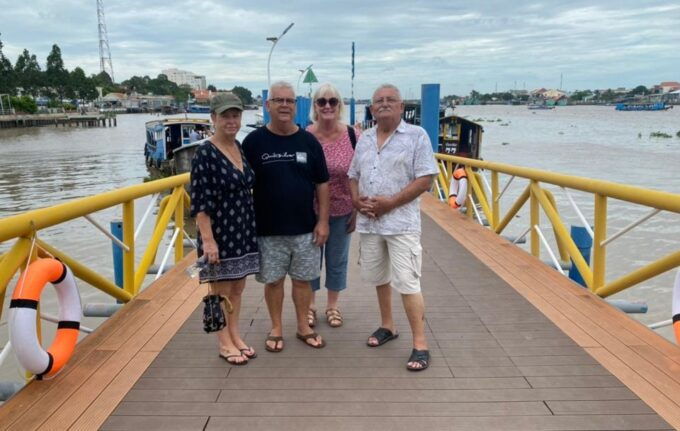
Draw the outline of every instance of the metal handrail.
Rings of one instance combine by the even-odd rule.
[[[606,246],[616,237],[628,230],[628,227],[607,240],[607,200],[612,198],[652,208],[654,211],[635,224],[638,224],[657,212],[663,210],[680,214],[680,194],[673,193],[606,181],[579,177],[530,168],[441,154],[435,154],[438,164],[445,162],[447,171],[457,164],[465,166],[472,190],[468,203],[476,199],[489,222],[490,228],[500,235],[521,208],[527,204],[530,208],[530,226],[538,225],[540,208],[546,214],[552,225],[561,254],[572,260],[589,289],[600,296],[606,297],[659,275],[680,265],[680,250],[668,254],[613,281],[606,282]],[[552,184],[563,188],[584,191],[594,195],[594,221],[592,259],[591,263],[586,262],[570,236],[559,214],[549,191],[542,188],[541,183]],[[528,180],[529,184],[504,216],[500,212],[500,198],[505,192],[509,184],[516,176]],[[488,197],[474,175],[473,168],[488,170],[492,174],[491,197]],[[541,243],[540,233],[530,227],[527,231],[531,231],[530,251],[535,257],[540,257]],[[499,194],[498,174],[506,174],[512,177]],[[473,211],[468,211],[469,216],[473,217]]]

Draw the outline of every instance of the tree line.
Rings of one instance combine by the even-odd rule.
[[[62,107],[64,101],[78,100],[86,103],[95,100],[99,97],[97,87],[102,87],[102,96],[112,92],[127,93],[136,92],[142,94],[171,95],[179,102],[186,101],[191,91],[191,87],[184,85],[180,86],[168,80],[166,75],[160,73],[157,78],[135,76],[118,84],[114,83],[108,73],[104,72],[87,76],[82,68],[76,66],[71,72],[64,67],[61,50],[58,45],[54,44],[47,58],[43,69],[35,54],[32,54],[25,48],[13,65],[3,52],[3,44],[0,39],[0,93],[12,96],[12,103],[17,111],[33,113],[37,111],[36,98],[41,97],[49,99],[48,107]],[[22,97],[16,97],[21,91]]]

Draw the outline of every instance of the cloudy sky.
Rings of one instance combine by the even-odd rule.
[[[562,74],[564,90],[652,85],[661,81],[680,80],[680,2],[647,0],[583,1],[555,1],[487,0],[474,2],[453,0],[331,1],[134,0],[105,0],[105,14],[116,82],[134,75],[156,76],[162,69],[174,67],[205,75],[208,82],[225,89],[239,84],[259,93],[266,85],[266,64],[271,44],[265,37],[278,35],[291,21],[296,24],[277,45],[271,60],[272,80],[284,79],[296,84],[301,70],[311,64],[319,80],[335,83],[345,95],[349,95],[351,43],[356,42],[355,96],[369,98],[371,89],[386,81],[400,86],[405,96],[418,96],[421,83],[440,82],[442,95],[512,89],[558,88]],[[13,62],[25,47],[43,63],[54,42],[60,46],[67,69],[82,66],[88,74],[99,72],[96,0],[0,0],[0,31],[5,53]]]

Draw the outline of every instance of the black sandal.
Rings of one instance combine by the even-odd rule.
[[[391,340],[398,338],[399,334],[395,333],[386,328],[380,327],[375,331],[368,338],[375,337],[379,344],[370,344],[367,339],[367,345],[370,347],[377,347],[382,345],[386,343]]]
[[[421,371],[427,369],[429,366],[430,359],[430,355],[429,350],[417,350],[414,348],[407,362],[407,369],[410,371]],[[417,363],[421,367],[415,367],[408,364],[412,362]]]

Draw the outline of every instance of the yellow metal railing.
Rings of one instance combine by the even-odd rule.
[[[16,239],[11,249],[0,257],[0,317],[8,283],[18,271],[24,267],[27,261],[39,256],[54,256],[70,267],[76,277],[120,301],[127,302],[139,292],[148,270],[154,260],[164,233],[172,218],[179,233],[174,244],[175,263],[183,258],[183,243],[184,211],[190,202],[184,186],[189,180],[189,173],[132,186],[84,198],[0,219],[0,242]],[[127,250],[123,249],[123,288],[118,287],[110,280],[58,249],[38,238],[39,231],[116,205],[122,205],[123,223],[123,243],[127,246]],[[135,270],[134,200],[146,196],[170,190],[170,194],[161,201],[155,227],[139,264]],[[28,257],[32,248],[36,251],[33,256]]]
[[[606,297],[659,275],[680,265],[680,250],[672,252],[644,266],[611,281],[606,281],[607,221],[607,209],[608,199],[612,198],[657,209],[680,214],[680,194],[666,192],[605,181],[567,175],[536,169],[440,154],[435,155],[440,170],[437,180],[438,186],[448,193],[451,173],[456,164],[465,166],[469,184],[467,208],[472,208],[471,197],[479,205],[492,230],[500,234],[523,206],[529,201],[530,228],[539,224],[541,208],[551,223],[562,260],[571,259],[590,290],[601,297]],[[542,183],[549,184],[594,194],[594,211],[592,259],[590,265],[582,256],[558,213],[556,203],[550,191],[543,188]],[[529,183],[503,217],[500,208],[499,174],[526,179]],[[535,229],[530,229],[530,251],[535,257],[540,257],[540,239]],[[489,197],[482,186],[480,172],[475,172],[473,168],[491,173],[491,196]],[[473,210],[468,210],[469,217],[473,217]]]

